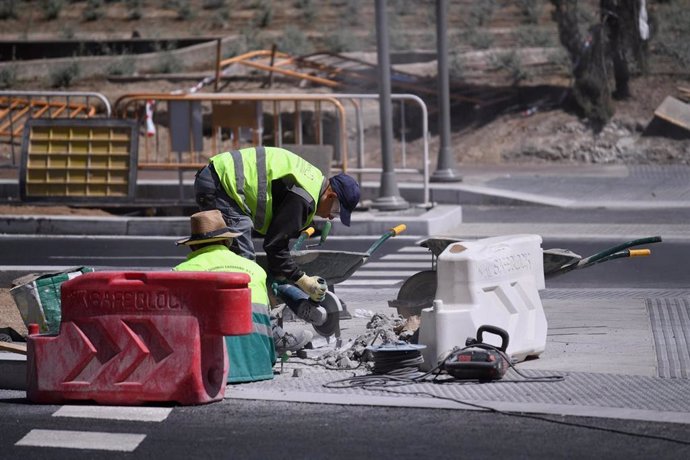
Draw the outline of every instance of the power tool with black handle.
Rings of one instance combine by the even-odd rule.
[[[510,366],[509,357],[505,354],[509,341],[509,337],[507,331],[492,325],[483,325],[478,328],[476,338],[468,338],[464,348],[453,350],[443,362],[442,367],[447,373],[456,379],[465,380],[470,380],[488,381],[500,379],[504,376]],[[483,332],[493,333],[501,337],[502,341],[501,346],[497,347],[483,342]]]

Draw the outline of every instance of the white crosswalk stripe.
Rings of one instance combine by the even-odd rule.
[[[379,288],[386,287],[395,287],[399,288],[406,279],[421,271],[431,269],[431,255],[428,249],[417,246],[404,246],[394,253],[385,255],[375,262],[367,262],[347,279],[337,285],[337,289],[360,289],[364,286],[370,286]]]
[[[431,261],[431,255],[423,254],[387,254],[380,259],[385,260],[395,260],[416,261]]]
[[[363,272],[355,272],[350,278],[359,278],[372,277],[376,278],[385,277],[387,278],[398,277],[406,278],[413,275],[419,271],[417,270],[405,270],[389,271],[367,270]]]
[[[44,447],[133,452],[147,436],[145,434],[131,433],[118,433],[66,430],[55,430],[33,429],[15,444],[19,446]],[[110,420],[121,420],[139,422],[163,422],[172,411],[172,408],[139,407],[121,406],[95,406],[67,405],[61,407],[53,413],[53,417],[79,418]]]
[[[74,406],[66,405],[57,410],[52,416],[57,417],[90,418],[96,419],[119,420],[123,420],[145,422],[160,422],[166,419],[172,411],[172,408],[139,407],[119,406]]]
[[[397,252],[406,253],[415,253],[426,254],[430,255],[431,253],[429,249],[424,247],[418,246],[406,246],[402,248]]]
[[[338,284],[338,288],[345,286],[345,287],[364,286],[388,286],[386,287],[394,286],[401,281],[398,279],[385,279],[381,280],[363,279],[354,279],[350,278],[342,283]],[[340,289],[337,290],[340,292]]]
[[[361,267],[366,270],[376,268],[389,268],[394,267],[398,269],[413,269],[419,271],[428,269],[432,266],[430,262],[409,262],[401,261],[393,263],[390,261],[386,262],[368,262]]]
[[[131,452],[136,449],[146,436],[142,434],[114,433],[99,432],[56,430],[33,429],[15,444],[18,446],[47,447],[99,450]]]

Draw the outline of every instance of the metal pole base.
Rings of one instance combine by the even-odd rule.
[[[430,176],[429,180],[432,182],[462,182],[462,177],[455,170],[451,169],[443,169],[441,170],[437,170]]]
[[[386,197],[380,197],[374,200],[371,205],[374,209],[385,211],[402,210],[409,208],[409,203],[400,196],[390,196]]]

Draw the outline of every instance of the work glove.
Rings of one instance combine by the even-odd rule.
[[[309,276],[305,274],[297,280],[296,285],[303,291],[309,295],[311,300],[318,303],[324,301],[328,287],[325,280],[323,278],[316,276]]]

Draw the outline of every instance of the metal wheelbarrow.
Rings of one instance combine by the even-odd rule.
[[[357,252],[316,249],[300,249],[302,245],[313,233],[313,228],[308,229],[302,233],[290,252],[298,266],[305,272],[311,274],[316,274],[325,279],[327,283],[331,287],[346,280],[366,262],[372,254],[387,240],[405,231],[407,225],[401,224],[387,231],[364,252]],[[256,253],[256,262],[266,270],[268,269],[266,253]],[[328,231],[324,231],[321,238],[322,243],[325,239],[324,235]]]
[[[420,246],[428,248],[432,254],[432,269],[422,271],[411,276],[402,284],[396,299],[388,302],[390,307],[395,307],[403,317],[420,314],[421,309],[431,307],[436,293],[437,286],[436,259],[450,244],[463,241],[459,238],[447,237],[430,237],[416,243]],[[660,242],[663,240],[660,236],[654,236],[637,239],[614,246],[584,258],[570,250],[558,248],[543,250],[543,263],[545,280],[576,270],[585,268],[618,258],[646,256],[650,254],[649,249],[630,249],[635,246]]]
[[[333,286],[346,280],[352,276],[386,240],[399,234],[406,230],[406,225],[401,224],[384,233],[364,252],[341,251],[317,249],[300,249],[314,233],[314,229],[310,227],[302,233],[291,249],[291,253],[299,268],[306,273],[315,274],[325,279],[329,287],[325,300],[320,303],[329,313],[329,319],[326,324],[319,326],[313,326],[317,333],[328,338],[332,335],[339,336],[339,327],[338,320],[343,319],[352,319],[344,304],[335,294]],[[268,272],[268,265],[266,253],[256,253],[256,262]],[[330,221],[327,221],[320,238],[319,246],[324,242],[330,229]]]

